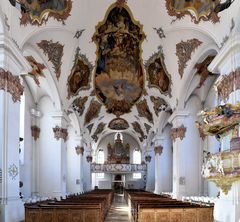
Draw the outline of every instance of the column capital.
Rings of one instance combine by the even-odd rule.
[[[185,136],[186,130],[187,130],[185,126],[183,125],[179,126],[181,127],[173,128],[171,130],[171,137],[174,142],[176,142],[174,141],[178,138],[180,138],[182,141]]]
[[[77,145],[79,146],[75,147],[75,148],[77,155],[82,155],[83,156],[84,151],[84,147],[82,146]]]
[[[160,144],[159,146],[155,146],[154,149],[155,155],[159,154],[160,155],[161,155],[163,151],[163,148]]]
[[[173,127],[178,126],[182,125],[186,117],[188,117],[190,113],[186,111],[178,110],[177,110],[173,112],[173,114],[169,117],[168,122],[174,125],[175,126]]]
[[[57,125],[64,127],[67,127],[70,122],[70,120],[66,113],[64,111],[60,110],[58,111],[52,112],[51,115]]]

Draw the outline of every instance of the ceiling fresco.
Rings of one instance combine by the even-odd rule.
[[[93,98],[89,106],[87,111],[86,112],[84,124],[85,125],[89,123],[94,119],[98,117],[102,106],[99,102],[95,101],[94,100]]]
[[[53,68],[54,68],[57,80],[59,80],[61,73],[61,69],[63,53],[64,45],[63,45],[58,42],[53,42],[53,40],[47,41],[49,40],[42,40],[41,42],[37,43],[38,47],[42,49],[44,53],[44,54],[48,56],[48,61],[49,61],[53,64]]]
[[[137,109],[140,117],[145,117],[149,122],[153,124],[153,117],[151,112],[148,106],[146,99],[143,100],[136,104]]]
[[[31,66],[32,67],[32,71],[28,73],[28,76],[32,77],[34,81],[37,85],[37,86],[41,86],[40,85],[39,77],[45,77],[44,73],[43,72],[44,69],[46,68],[44,64],[39,63],[31,56],[27,56],[25,57]]]
[[[97,57],[94,82],[95,84],[96,94],[99,100],[106,106],[107,112],[112,113],[118,116],[131,112],[131,108],[139,99],[143,93],[144,85],[144,74],[141,56],[141,44],[145,37],[145,36],[142,30],[142,26],[133,19],[129,8],[125,4],[121,8],[117,7],[117,4],[113,4],[108,11],[103,22],[99,23],[94,34],[93,39],[97,46]]]
[[[94,141],[97,142],[98,140],[98,135],[103,132],[104,129],[106,124],[102,122],[98,124],[97,128],[92,136],[91,136]]]
[[[76,51],[76,53],[73,67],[70,75],[68,78],[68,98],[70,98],[72,96],[76,96],[80,90],[89,89],[90,87],[91,71],[92,73],[93,67],[89,61],[87,60],[86,56],[82,55],[80,52],[80,48],[78,47]]]
[[[110,129],[115,130],[125,130],[129,128],[129,124],[128,123],[125,119],[120,118],[116,118],[112,120],[111,121],[108,126]]]
[[[17,4],[20,4],[21,12],[20,24],[23,25],[31,24],[32,25],[37,25],[39,26],[47,22],[50,17],[52,17],[58,21],[60,21],[64,23],[64,19],[65,20],[69,17],[72,6],[72,1],[70,0],[18,0],[20,1],[13,0],[9,0],[12,5],[16,7]]]
[[[171,98],[171,86],[172,82],[170,74],[167,71],[164,60],[164,56],[163,52],[162,47],[158,47],[158,52],[152,55],[148,60],[145,65],[145,67],[147,71],[148,82],[149,84],[148,85],[150,88],[153,87],[157,88],[162,94],[169,95]]]
[[[86,96],[84,97],[80,97],[74,100],[72,104],[72,109],[80,115],[78,116],[82,116],[84,112],[85,108],[85,105],[88,99],[88,97]]]
[[[151,96],[150,98],[153,104],[154,104],[153,108],[155,112],[156,116],[159,116],[159,113],[163,111],[165,111],[168,106],[165,100],[159,97]]]
[[[219,22],[220,18],[218,14],[220,12],[230,7],[234,0],[226,0],[224,1],[218,0],[171,0],[166,0],[166,7],[170,16],[175,16],[177,20],[182,18],[186,15],[190,16],[193,22],[197,24],[201,21],[210,21],[214,23]]]
[[[140,135],[139,139],[142,143],[145,137],[144,133],[140,125],[137,121],[133,122],[132,124],[134,131],[140,134]]]

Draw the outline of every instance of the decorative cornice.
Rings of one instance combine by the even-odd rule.
[[[78,145],[79,146],[75,147],[76,153],[78,155],[83,155],[84,151],[84,148],[83,147]]]
[[[11,75],[13,74],[8,71],[6,71],[2,68],[0,68],[0,90],[3,90],[11,94],[12,95],[12,99],[14,103],[19,101],[20,103],[21,98],[20,98],[23,94],[24,88],[21,84],[20,82],[20,78],[17,76]]]
[[[55,138],[58,140],[61,138],[65,141],[63,142],[66,142],[68,136],[68,132],[67,129],[61,128],[58,126],[57,125],[54,129],[53,127],[54,137]]]
[[[178,138],[180,138],[182,141],[184,137],[185,139],[186,127],[185,128],[183,124],[181,127],[176,128],[172,128],[171,131],[171,137],[174,142],[176,142],[174,141]]]
[[[31,127],[31,131],[32,137],[33,137],[35,141],[39,138],[40,132],[40,128],[38,126],[34,125],[32,126]]]
[[[221,76],[221,78],[216,84],[218,96],[219,99],[225,102],[228,100],[230,94],[235,91],[240,89],[240,69],[239,67],[236,71],[232,72],[231,73],[227,75]]]
[[[155,156],[156,155],[158,154],[161,155],[163,151],[163,147],[161,145],[154,147]]]
[[[192,53],[196,50],[196,48],[200,46],[202,43],[201,41],[195,38],[185,41],[181,41],[180,43],[176,44],[176,54],[178,58],[178,64],[179,66],[178,71],[181,78],[182,78],[184,73],[184,69],[186,68],[187,64],[188,61],[191,60]]]

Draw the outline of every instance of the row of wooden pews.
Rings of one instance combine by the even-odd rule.
[[[213,222],[213,204],[205,205],[195,204],[187,202],[180,201],[171,198],[167,196],[163,196],[143,191],[125,190],[124,196],[128,204],[131,209],[132,216],[135,222]]]
[[[103,222],[111,205],[113,198],[113,194],[112,190],[93,190],[93,191],[78,195],[71,195],[66,197],[65,199],[61,198],[61,200],[53,199],[55,200],[47,200],[29,204],[25,204],[25,222]]]

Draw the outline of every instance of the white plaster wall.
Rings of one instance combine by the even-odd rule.
[[[87,152],[87,147],[84,147],[85,152],[84,150],[83,161],[83,189],[84,191],[88,191],[92,189],[92,181],[91,183],[92,178],[90,168],[90,163],[87,162],[86,157],[88,154],[89,156],[89,152]]]
[[[151,162],[149,163],[148,164],[147,170],[148,169],[147,173],[147,177],[146,190],[152,192],[154,191],[155,187],[155,160],[154,156],[155,158],[155,154],[153,150],[152,148],[149,152],[149,154],[152,158],[151,157]]]

